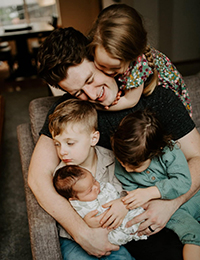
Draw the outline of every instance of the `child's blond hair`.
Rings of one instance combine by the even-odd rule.
[[[78,99],[70,99],[65,101],[58,105],[53,113],[49,117],[49,130],[53,137],[62,133],[65,128],[66,128],[67,124],[74,123],[80,123],[84,126],[86,131],[97,131],[98,125],[97,116],[97,112],[93,104],[90,103],[90,102]]]

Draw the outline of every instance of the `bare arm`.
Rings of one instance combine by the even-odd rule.
[[[155,186],[150,186],[152,187],[144,188],[139,188],[131,191],[127,191],[128,195],[123,198],[122,199],[123,203],[125,204],[127,209],[131,210],[135,208],[140,207],[145,203],[153,199],[157,199],[162,197],[161,196],[159,189]]]
[[[139,230],[140,231],[139,235],[144,234],[152,235],[160,231],[166,224],[175,211],[183,204],[191,198],[200,188],[200,136],[196,128],[189,133],[185,136],[179,140],[180,145],[183,152],[188,162],[192,180],[192,184],[190,190],[186,193],[175,199],[167,201],[168,200],[154,200],[149,202],[144,205],[145,212],[131,220],[129,223],[130,226],[143,220],[146,220],[140,225]],[[149,225],[156,232],[152,233],[148,228]]]
[[[190,199],[200,188],[200,135],[197,130],[196,127],[195,129],[185,136],[178,141],[181,145],[181,149],[183,152],[188,162],[192,180],[192,184],[190,190],[185,194],[176,199],[180,201],[179,204],[181,205]]]
[[[117,102],[116,104],[112,105],[109,107],[107,107],[108,110],[113,111],[117,111],[134,107],[139,101],[141,97],[143,90],[144,86],[144,82],[143,84],[136,88],[132,88],[125,91],[125,95],[121,97],[120,98]]]
[[[53,217],[60,223],[75,240],[78,243],[89,253],[99,257],[106,254],[112,250],[117,250],[120,248],[109,243],[107,238],[108,232],[107,230],[99,228],[100,229],[90,229],[87,225],[79,215],[75,212],[71,206],[68,201],[58,194],[55,190],[52,183],[52,174],[55,168],[59,162],[54,144],[52,139],[46,136],[42,135],[39,139],[34,150],[31,160],[29,170],[28,179],[28,183],[36,198],[39,204]]]

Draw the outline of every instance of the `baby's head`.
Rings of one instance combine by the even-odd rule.
[[[163,147],[167,146],[172,149],[173,145],[170,135],[166,135],[162,126],[160,122],[154,113],[148,109],[144,110],[139,110],[123,118],[118,128],[111,138],[111,142],[114,153],[116,157],[125,169],[129,172],[133,171],[138,172],[145,170],[149,165],[152,158],[159,156],[163,154]]]
[[[92,201],[96,199],[100,191],[100,186],[99,182],[97,182],[91,173],[86,169],[76,165],[67,165],[57,170],[53,178],[53,183],[55,188],[58,193],[64,197],[69,200],[91,201]]]
[[[114,4],[104,9],[99,15],[88,36],[89,42],[88,49],[90,54],[94,56],[94,61],[97,68],[112,76],[116,76],[116,74],[124,73],[131,61],[136,60],[138,56],[145,52],[147,44],[147,34],[145,29],[143,23],[141,16],[135,9],[127,5],[123,4]]]
[[[59,158],[67,164],[71,164],[82,165],[83,162],[88,159],[91,153],[91,149],[93,149],[99,139],[99,133],[97,130],[98,125],[97,116],[97,112],[93,104],[90,103],[90,102],[77,99],[71,99],[64,102],[57,106],[53,114],[49,115],[49,129],[54,141],[57,151]]]

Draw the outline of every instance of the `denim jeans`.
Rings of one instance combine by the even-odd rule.
[[[82,247],[74,241],[66,238],[61,238],[60,236],[60,243],[63,260],[95,260],[100,259],[94,256],[88,255],[86,251],[82,249]],[[108,256],[104,256],[100,258],[103,260],[134,260],[136,259],[132,257],[128,251],[124,246],[121,246],[119,250],[117,251],[112,251],[112,253]]]

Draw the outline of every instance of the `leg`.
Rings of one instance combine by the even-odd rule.
[[[88,255],[85,250],[83,250],[75,241],[65,238],[61,238],[60,236],[59,240],[60,240],[61,251],[63,260],[77,260],[75,259],[84,260],[97,260],[97,258],[93,256]]]
[[[111,255],[104,257],[100,258],[106,260],[135,260],[124,246],[120,246],[120,249],[117,251],[112,251]]]
[[[98,258],[94,256],[88,255],[86,251],[82,249],[82,247],[78,245],[75,241],[65,238],[61,238],[60,236],[60,243],[63,260],[78,260],[76,259],[83,260],[97,260]],[[119,250],[118,251],[114,251],[108,256],[101,257],[102,260],[134,260],[136,259],[132,258],[128,251],[127,251],[125,247],[121,246]]]
[[[199,246],[192,244],[186,244],[185,246],[184,244],[183,253],[183,259],[186,260],[199,260],[200,258],[200,246]]]
[[[173,231],[166,228],[165,228],[156,234],[151,236],[146,240],[132,241],[126,244],[125,246],[131,254],[132,256],[136,258],[136,260],[147,260],[151,259],[158,260],[183,260],[182,255],[183,246],[178,237]]]
[[[200,223],[192,217],[189,213],[184,210],[180,208],[173,214],[173,215],[169,221],[166,226],[170,229],[174,231],[178,236],[180,240],[183,244],[192,244],[199,245],[200,247]]]

